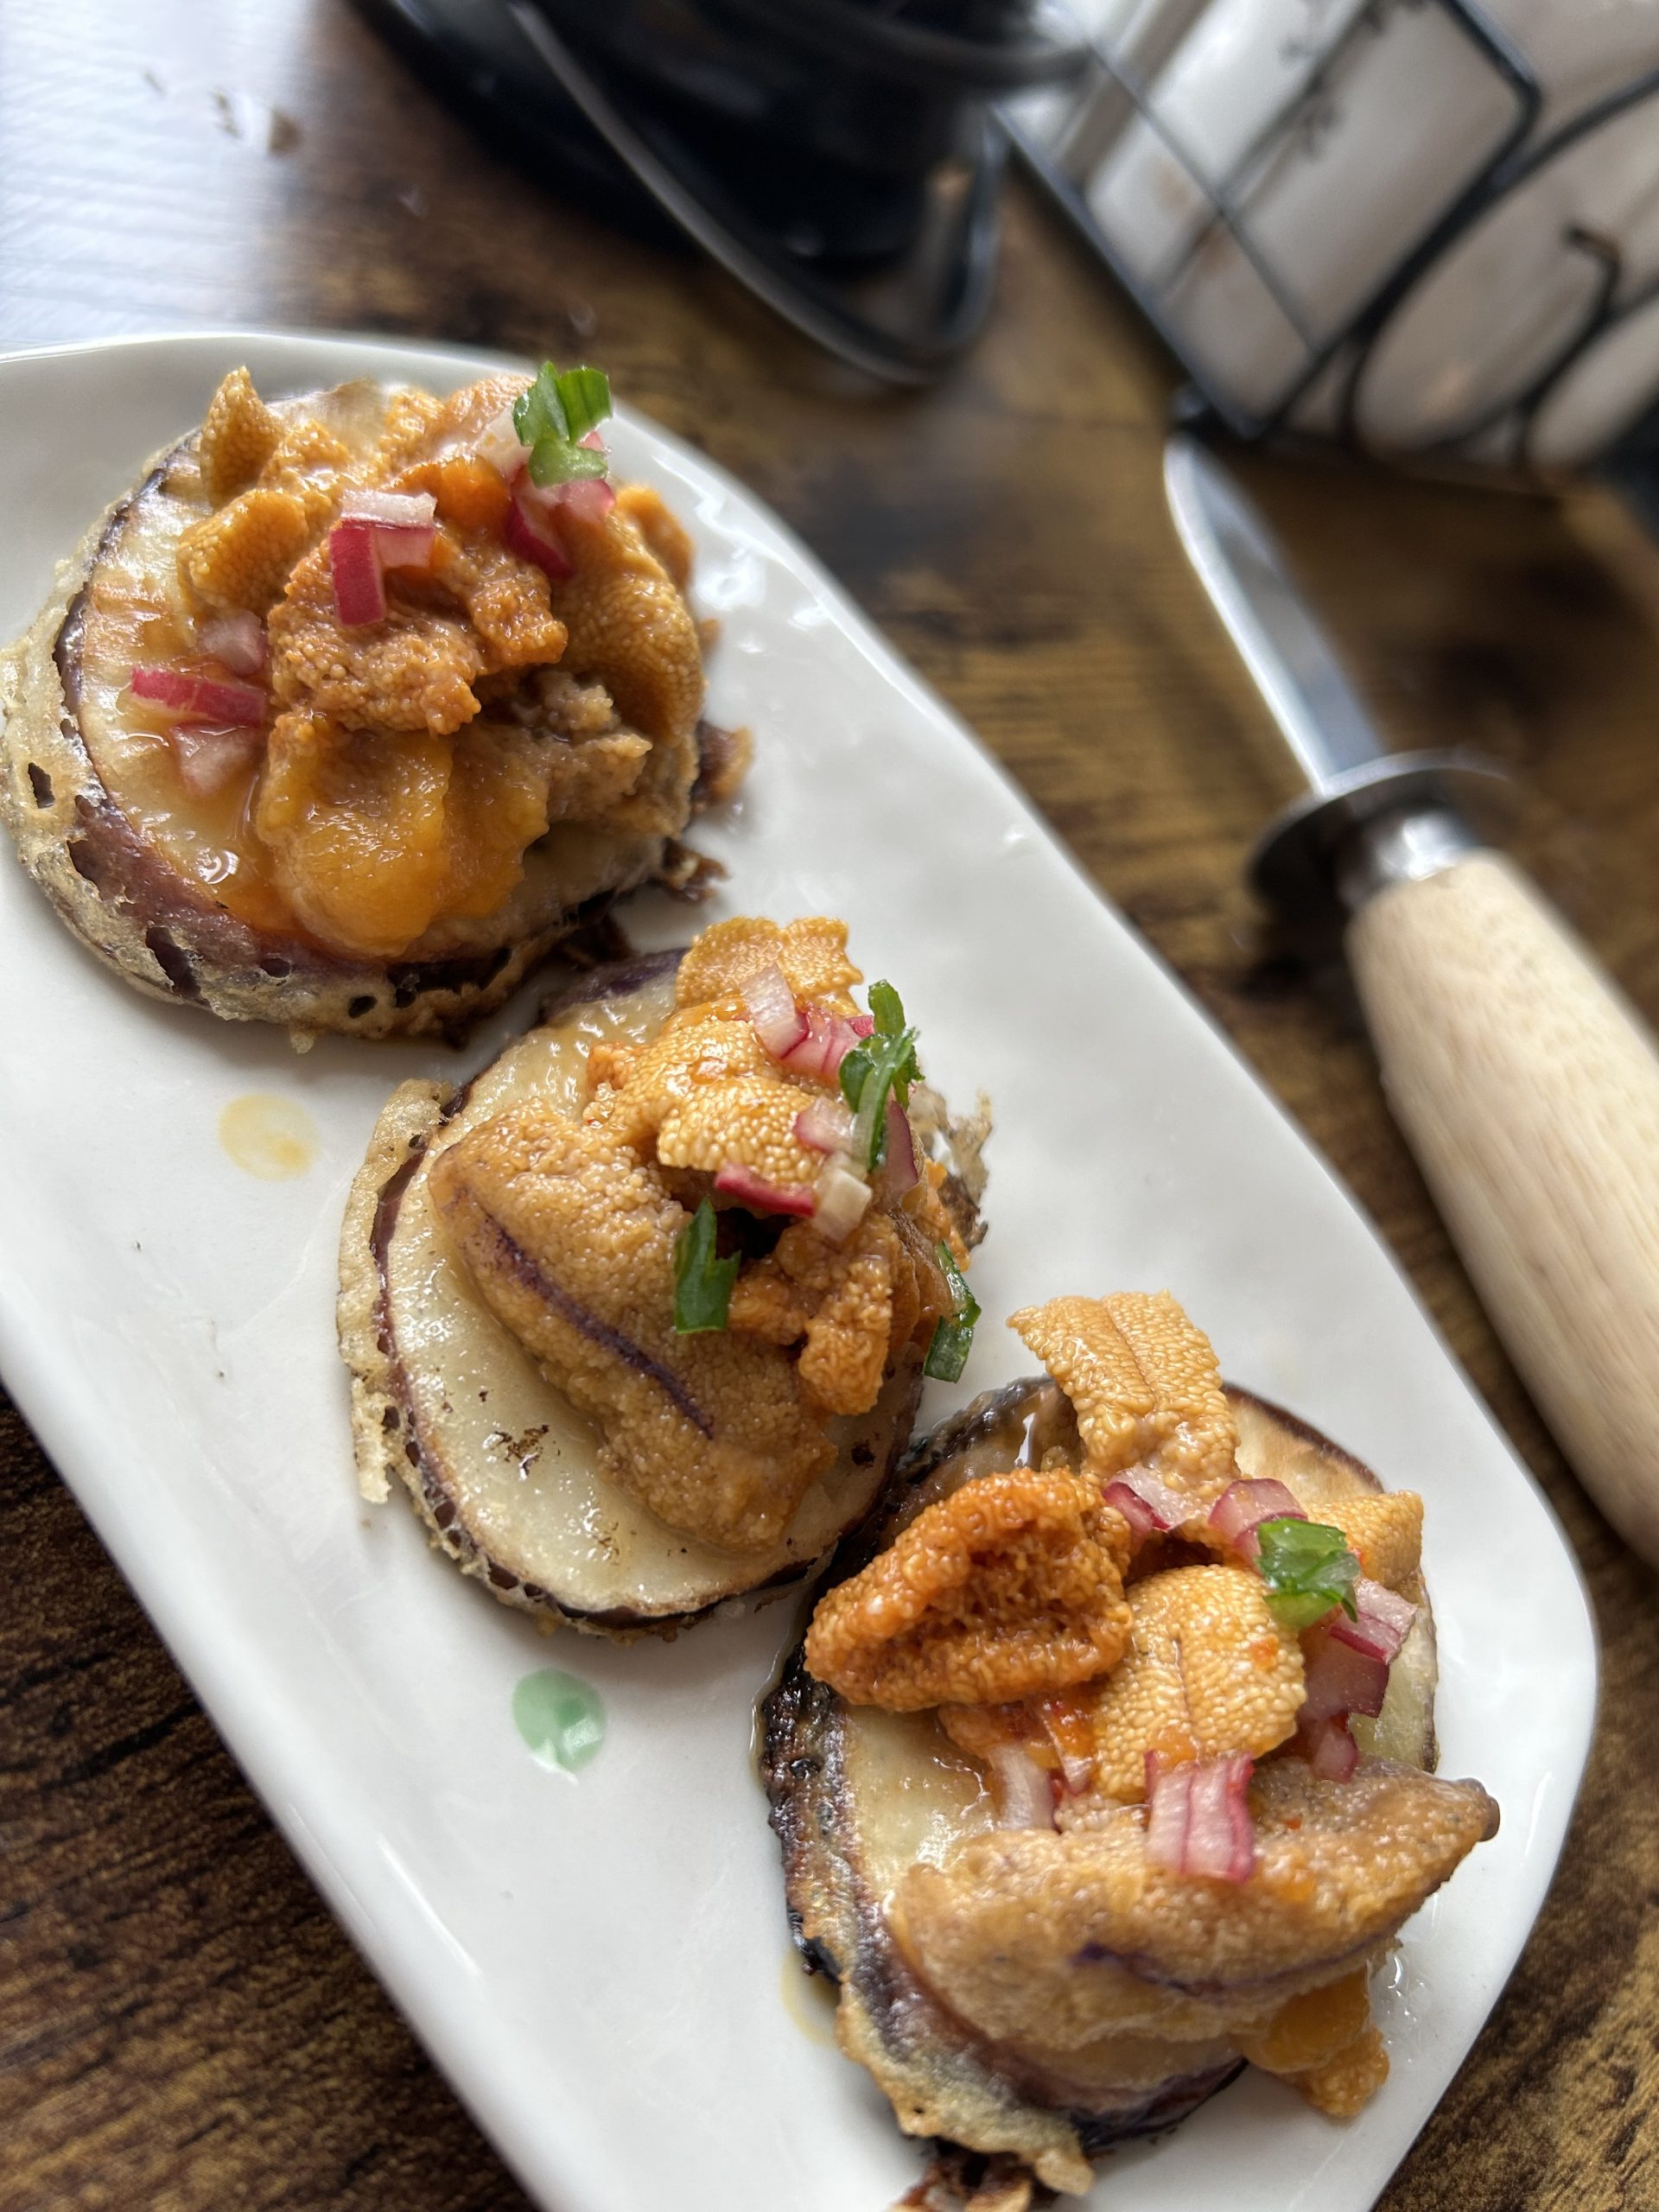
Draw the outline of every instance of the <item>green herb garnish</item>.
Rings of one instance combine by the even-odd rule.
[[[740,1264],[740,1254],[720,1259],[715,1251],[716,1222],[711,1202],[706,1198],[676,1240],[674,1257],[674,1325],[677,1334],[716,1332],[727,1329],[730,1296]]]
[[[924,1364],[924,1374],[935,1379],[954,1382],[961,1376],[970,1351],[975,1326],[982,1312],[946,1242],[939,1241],[936,1255],[954,1301],[954,1315],[937,1322]]]
[[[602,372],[584,365],[562,372],[545,361],[533,383],[512,406],[513,426],[522,443],[530,448],[529,472],[537,486],[605,476],[609,469],[607,454],[582,447],[579,441],[613,413],[608,379]]]
[[[1287,1516],[1267,1520],[1256,1525],[1258,1569],[1268,1586],[1268,1601],[1278,1620],[1294,1630],[1311,1626],[1339,1605],[1351,1618],[1357,1618],[1353,1592],[1361,1573],[1361,1564],[1339,1529]]]
[[[903,1107],[907,1103],[910,1083],[919,1079],[915,1029],[905,1027],[903,1003],[892,984],[880,981],[871,986],[868,997],[876,1027],[868,1040],[845,1054],[838,1073],[842,1096],[857,1114],[850,1148],[854,1160],[872,1171],[884,1163],[887,1147],[887,1103],[890,1095]]]

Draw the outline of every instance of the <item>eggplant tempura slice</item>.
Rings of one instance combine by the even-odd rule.
[[[741,747],[703,759],[700,636],[686,601],[690,542],[652,491],[609,484],[604,452],[548,430],[548,408],[582,393],[586,421],[609,405],[602,376],[492,375],[446,397],[364,381],[267,405],[242,369],[223,379],[201,427],[163,451],[86,533],[30,632],[0,657],[0,812],[28,868],[77,936],[139,988],[230,1017],[368,1036],[452,1032],[500,1001],[594,906],[653,877],[699,798],[720,796],[742,771]]]
[[[1166,2127],[1254,2062],[1338,2118],[1358,2110],[1388,2070],[1366,1985],[1405,1920],[1497,1825],[1497,1808],[1478,1785],[1435,1777],[1433,1625],[1420,1570],[1421,1501],[1382,1490],[1366,1467],[1287,1413],[1220,1382],[1208,1344],[1171,1299],[1058,1300],[1013,1321],[1053,1371],[983,1397],[909,1452],[876,1514],[841,1550],[808,1633],[764,1705],[763,1764],[798,1944],[838,1982],[837,2039],[887,2092],[902,2128],[988,2164],[1010,2208],[1037,2187],[1085,2191],[1094,2156],[1117,2140]]]
[[[687,950],[594,970],[458,1094],[426,1082],[404,1084],[385,1107],[348,1207],[341,1252],[340,1340],[353,1380],[359,1477],[372,1498],[402,1478],[442,1548],[505,1603],[603,1634],[674,1630],[733,1596],[798,1582],[868,1513],[907,1440],[925,1365],[950,1367],[969,1247],[978,1235],[978,1127],[951,1153],[940,1103],[916,1076],[915,1039],[889,986],[872,987],[874,1016],[857,1009],[842,924],[740,920],[715,925]]]

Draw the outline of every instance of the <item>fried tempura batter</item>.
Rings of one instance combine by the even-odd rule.
[[[1084,1477],[1026,1468],[984,1477],[926,1507],[871,1564],[821,1599],[805,1641],[807,1667],[851,1701],[906,1712],[944,1703],[991,1704],[1064,1688],[1109,1669],[1124,1649],[1130,1621],[1121,1579],[1128,1557],[1128,1528]]]
[[[1368,1963],[1477,1843],[1496,1833],[1497,1806],[1476,1783],[1444,1781],[1412,1768],[1366,1762],[1350,1783],[1322,1782],[1298,1760],[1268,1764],[1250,1785],[1257,1871],[1242,1885],[1187,1879],[1148,1859],[1143,1815],[1128,1808],[1085,1834],[1014,1830],[970,1839],[943,1866],[914,1865],[899,1881],[890,1922],[903,1950],[951,2010],[995,2041],[1079,2050],[1110,2033],[1204,2037],[1266,2031],[1290,1999]]]
[[[1106,1479],[1139,1464],[1192,1500],[1195,1512],[1208,1506],[1231,1479],[1237,1438],[1210,1342],[1168,1294],[1124,1293],[1098,1300],[1067,1296],[1014,1314],[1008,1322],[1047,1369],[1074,1405],[1089,1471]]]

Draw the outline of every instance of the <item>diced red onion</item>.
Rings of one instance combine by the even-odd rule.
[[[596,427],[586,433],[577,442],[582,448],[590,450],[602,452],[607,450],[605,442]]]
[[[376,524],[374,530],[375,549],[383,570],[389,569],[429,569],[437,540],[435,525],[391,525]]]
[[[849,1018],[849,1024],[855,1036],[861,1040],[868,1038],[874,1031],[874,1016],[868,1014],[855,1014]]]
[[[1118,1509],[1139,1535],[1166,1532],[1189,1517],[1189,1500],[1142,1468],[1132,1468],[1104,1487],[1104,1501]]]
[[[814,1217],[815,1230],[833,1243],[842,1243],[862,1217],[872,1199],[871,1185],[853,1170],[844,1155],[835,1155],[827,1162],[816,1185],[817,1209]]]
[[[1357,1764],[1360,1752],[1344,1717],[1332,1715],[1311,1721],[1305,1719],[1300,1723],[1292,1747],[1307,1759],[1314,1773],[1323,1778],[1340,1782],[1350,1780]]]
[[[1138,1542],[1160,1532],[1160,1522],[1151,1509],[1126,1483],[1120,1480],[1108,1484],[1103,1491],[1103,1501],[1119,1511],[1128,1523],[1133,1536]]]
[[[264,671],[267,658],[267,641],[264,628],[258,616],[250,611],[238,609],[213,613],[203,619],[197,626],[197,641],[202,651],[238,676],[257,677]]]
[[[885,1191],[891,1196],[900,1196],[918,1183],[920,1174],[912,1128],[906,1112],[890,1095],[887,1103],[887,1141],[883,1177]]]
[[[742,996],[758,1039],[766,1051],[779,1060],[805,1039],[809,1030],[806,1014],[798,1007],[794,993],[779,965],[770,963],[743,985]]]
[[[256,686],[191,674],[173,668],[137,666],[131,671],[129,681],[131,696],[172,709],[188,721],[256,729],[264,723],[270,703],[269,694]]]
[[[435,496],[429,492],[401,493],[384,490],[359,488],[348,492],[342,503],[341,519],[365,519],[396,529],[423,528],[434,524],[435,518]]]
[[[576,574],[575,566],[544,511],[532,511],[521,485],[512,496],[512,504],[507,510],[506,529],[502,532],[509,552],[517,554],[521,561],[532,561],[557,583]]]
[[[1183,1871],[1192,1783],[1195,1762],[1173,1763],[1154,1750],[1145,1754],[1147,1800],[1147,1850],[1149,1859],[1174,1872]]]
[[[589,478],[572,480],[560,486],[562,509],[573,514],[584,523],[593,524],[601,521],[615,503],[615,492],[607,480]]]
[[[1077,1796],[1089,1789],[1094,1780],[1096,1769],[1096,1752],[1081,1753],[1071,1745],[1064,1723],[1056,1717],[1051,1700],[1045,1700],[1040,1709],[1048,1737],[1059,1762],[1066,1791]]]
[[[384,620],[387,611],[384,580],[376,541],[377,525],[366,518],[340,519],[330,531],[328,543],[333,592],[337,618],[343,626],[365,626]]]
[[[1311,1722],[1355,1713],[1374,1717],[1381,1712],[1388,1685],[1389,1665],[1376,1654],[1360,1650],[1323,1627],[1309,1632],[1303,1648],[1306,1657],[1306,1693],[1300,1717]]]
[[[846,1154],[854,1125],[854,1116],[842,1101],[825,1096],[815,1100],[798,1115],[792,1126],[797,1141],[808,1148],[828,1154]]]
[[[1249,1755],[1239,1753],[1212,1760],[1173,1764],[1156,1751],[1147,1753],[1148,1805],[1147,1854],[1156,1863],[1181,1873],[1237,1883],[1249,1879],[1255,1866],[1255,1832],[1247,1797],[1254,1762]]]
[[[851,1019],[826,1012],[823,1008],[810,1005],[805,1009],[806,1033],[795,1046],[779,1056],[783,1065],[796,1072],[825,1081],[833,1081],[847,1052],[859,1041],[860,1034]]]
[[[511,404],[493,417],[474,442],[473,451],[510,482],[520,473],[528,460],[529,450],[518,439]]]
[[[1356,1650],[1382,1662],[1386,1669],[1398,1655],[1414,1621],[1417,1608],[1413,1604],[1376,1582],[1362,1577],[1353,1591],[1357,1618],[1351,1621],[1339,1611],[1330,1624],[1330,1636]]]
[[[182,725],[170,731],[168,736],[182,784],[193,797],[202,798],[212,797],[254,765],[259,756],[264,741],[260,731],[245,728],[201,728]]]
[[[1054,1825],[1052,1792],[1049,1773],[1018,1745],[1001,1745],[988,1751],[988,1759],[995,1779],[998,1827],[1013,1829],[1051,1829]]]
[[[811,1185],[773,1184],[741,1163],[729,1162],[720,1169],[715,1178],[715,1190],[738,1199],[741,1204],[764,1211],[779,1212],[805,1217],[814,1214],[817,1199]]]
[[[1227,1487],[1211,1510],[1207,1522],[1230,1546],[1253,1562],[1259,1554],[1260,1543],[1255,1531],[1262,1521],[1284,1517],[1304,1521],[1308,1517],[1292,1493],[1281,1483],[1268,1478],[1236,1479]]]

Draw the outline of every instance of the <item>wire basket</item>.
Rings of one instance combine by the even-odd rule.
[[[1004,114],[1017,146],[1184,362],[1208,407],[1243,435],[1298,433],[1337,439],[1383,455],[1435,455],[1538,473],[1591,462],[1643,420],[1659,398],[1659,0],[1071,0],[1093,52],[1083,79],[1013,103]]]

